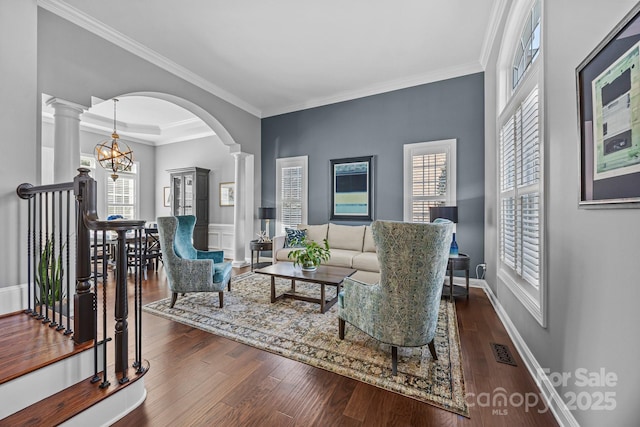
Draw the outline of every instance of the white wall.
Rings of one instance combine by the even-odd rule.
[[[26,260],[19,255],[26,252],[26,246],[22,244],[26,231],[27,202],[20,200],[16,195],[16,188],[21,183],[37,184],[38,174],[36,167],[37,141],[39,126],[36,65],[37,57],[36,31],[37,27],[36,0],[1,0],[0,5],[0,75],[2,79],[0,86],[0,128],[3,134],[0,144],[3,159],[0,169],[0,234],[4,242],[0,248],[0,287],[13,286],[26,280]]]
[[[158,146],[156,150],[156,172],[155,176],[156,186],[156,200],[155,207],[156,217],[170,215],[170,207],[163,207],[163,187],[170,186],[170,175],[166,170],[171,169],[196,166],[211,170],[209,177],[209,224],[233,224],[234,220],[233,213],[233,207],[219,207],[219,182],[234,182],[234,158],[229,153],[229,148],[223,144],[218,136],[211,136],[194,140]]]
[[[489,267],[487,281],[540,364],[552,371],[572,374],[566,385],[556,388],[566,401],[572,393],[587,393],[591,397],[598,391],[611,391],[615,393],[616,411],[575,410],[571,412],[582,426],[638,426],[637,401],[640,390],[640,370],[637,363],[640,350],[637,327],[640,322],[640,312],[637,308],[640,292],[637,266],[640,255],[640,212],[636,209],[578,209],[579,161],[575,69],[635,4],[633,0],[572,0],[554,1],[548,0],[544,3],[545,97],[547,208],[547,247],[548,327],[543,329],[495,275],[496,263],[495,162],[496,154],[495,115],[487,107],[486,154],[486,254]],[[596,373],[602,368],[617,375],[617,386],[608,388],[580,387],[575,380],[576,370],[582,368]],[[487,105],[496,106],[490,91],[495,94],[495,80],[487,74]],[[491,65],[486,72],[495,71]]]

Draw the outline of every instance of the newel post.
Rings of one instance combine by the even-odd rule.
[[[74,333],[73,338],[76,343],[83,343],[94,339],[95,317],[95,294],[91,292],[92,283],[91,264],[91,254],[90,231],[84,223],[84,215],[88,212],[96,212],[96,181],[89,176],[89,168],[78,168],[79,173],[74,179],[74,193],[76,197],[78,208],[76,222],[77,226],[76,233],[76,293],[74,297]]]

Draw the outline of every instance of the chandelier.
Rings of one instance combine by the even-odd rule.
[[[111,178],[115,181],[118,177],[118,172],[127,171],[131,170],[133,163],[133,152],[127,144],[119,140],[119,136],[116,130],[116,104],[119,100],[114,97],[114,112],[113,116],[114,124],[113,132],[110,139],[98,143],[95,148],[95,156],[100,165],[105,169],[112,171]]]

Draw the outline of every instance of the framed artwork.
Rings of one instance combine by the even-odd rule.
[[[580,196],[579,205],[583,207],[592,206],[610,207],[625,204],[629,207],[640,207],[640,141],[640,4],[638,4],[576,69],[580,146]]]
[[[232,182],[219,183],[219,204],[221,207],[228,206],[234,206],[235,196],[235,184],[236,183]]]
[[[331,160],[332,191],[331,196],[331,220],[356,220],[369,221],[373,220],[373,155],[364,157],[348,158]]]
[[[170,196],[170,187],[164,187],[163,190],[163,203],[164,207],[170,207],[170,201],[171,203]]]

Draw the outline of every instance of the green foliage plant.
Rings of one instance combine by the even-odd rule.
[[[60,301],[64,296],[63,287],[63,283],[64,272],[62,264],[62,255],[55,256],[54,251],[54,240],[47,238],[38,263],[36,278],[40,291],[40,298],[38,302],[52,307],[56,301]],[[63,244],[60,253],[65,245]]]
[[[330,249],[327,239],[324,239],[322,245],[304,236],[302,239],[296,239],[292,242],[294,246],[300,246],[300,248],[290,251],[287,255],[289,259],[293,259],[294,266],[301,265],[305,269],[314,269],[324,261],[328,261],[330,258]]]

